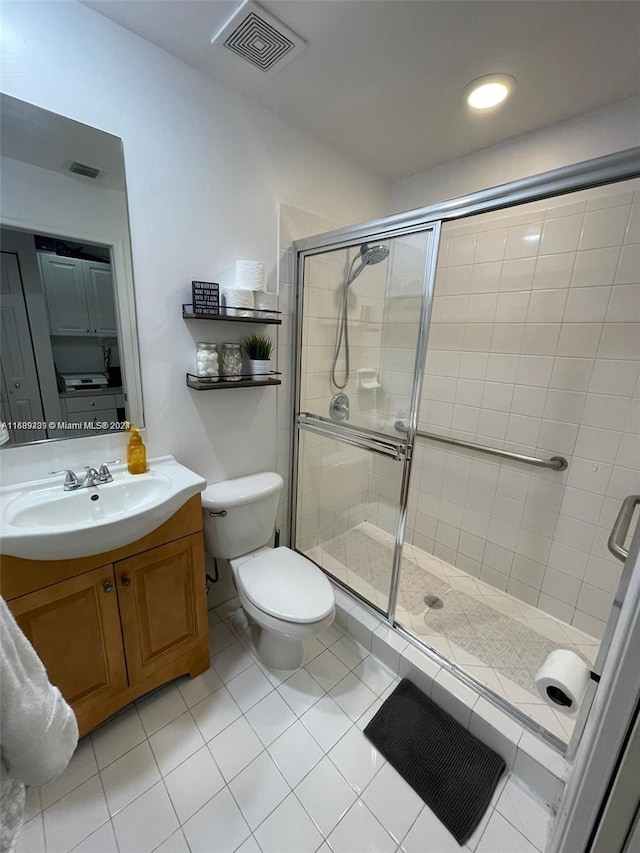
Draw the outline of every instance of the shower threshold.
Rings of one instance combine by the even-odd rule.
[[[546,656],[556,648],[571,649],[592,666],[599,647],[599,641],[436,557],[412,545],[404,544],[396,623],[561,740],[569,742],[576,719],[549,707],[534,690],[533,676]],[[367,521],[306,551],[307,555],[354,592],[384,611],[387,605],[394,538]]]

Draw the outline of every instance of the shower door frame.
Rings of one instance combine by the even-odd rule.
[[[386,613],[334,577],[335,582],[348,589],[364,603],[383,616],[390,626],[394,623],[405,533],[413,446],[416,437],[418,408],[422,388],[441,228],[441,223],[421,221],[378,232],[372,231],[367,224],[354,230],[348,237],[313,246],[307,249],[298,249],[300,241],[294,243],[297,257],[294,279],[294,323],[292,417],[292,452],[289,503],[289,525],[291,544],[295,542],[297,518],[297,497],[299,434],[300,429],[318,433],[401,462],[403,466],[397,516],[395,526],[395,542]],[[429,242],[424,263],[423,284],[411,399],[407,433],[402,438],[323,418],[313,425],[301,420],[300,403],[304,306],[303,282],[306,259],[330,251],[353,247],[354,243],[381,241],[421,232],[429,233]],[[337,235],[341,232],[329,232],[328,236]]]
[[[291,404],[291,423],[292,445],[289,503],[291,543],[295,543],[298,461],[298,422],[301,375],[304,267],[306,258],[328,251],[350,247],[358,243],[384,240],[433,228],[438,242],[430,249],[430,257],[433,261],[430,286],[424,289],[417,355],[424,371],[437,258],[442,224],[478,214],[510,208],[523,204],[640,177],[640,146],[570,165],[438,203],[301,239],[293,243],[296,260],[294,272],[294,333],[292,366],[293,388]],[[529,728],[561,752],[574,752],[587,719],[587,710],[582,710],[568,748],[565,743],[529,718],[511,704],[426,645],[421,639],[394,622],[399,589],[402,547],[406,521],[411,462],[417,427],[417,407],[422,380],[416,370],[409,427],[406,437],[407,458],[401,492],[400,519],[396,526],[396,543],[386,619],[388,624],[400,632],[404,638],[428,652],[460,678],[508,713],[522,725]],[[365,605],[379,613],[378,609],[344,584],[340,584]],[[604,636],[599,653],[605,658],[612,638]]]

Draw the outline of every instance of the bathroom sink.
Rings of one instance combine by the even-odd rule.
[[[150,460],[148,473],[131,476],[124,465],[111,467],[113,482],[69,492],[63,491],[61,476],[0,488],[0,553],[27,559],[67,559],[98,554],[124,546],[150,533],[166,521],[191,497],[206,488],[206,481],[170,456]]]

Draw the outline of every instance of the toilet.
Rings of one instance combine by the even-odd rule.
[[[211,557],[229,559],[239,598],[248,621],[258,629],[256,651],[261,661],[271,668],[282,670],[295,670],[304,662],[304,640],[322,633],[333,623],[335,612],[335,599],[332,586],[319,568],[306,558],[286,547],[273,548],[269,544],[274,532],[279,497],[284,483],[280,474],[265,472],[208,485],[201,496],[203,511],[205,548]]]

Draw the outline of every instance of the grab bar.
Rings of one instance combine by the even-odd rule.
[[[635,508],[640,502],[640,495],[631,495],[626,498],[622,504],[608,540],[608,549],[614,556],[623,562],[625,562],[628,556],[628,552],[624,547]]]
[[[537,467],[548,468],[559,471],[567,470],[568,466],[567,460],[560,456],[555,456],[548,460],[529,456],[505,450],[497,449],[475,443],[418,430],[415,436],[472,450],[479,452],[525,463]],[[397,420],[394,425],[395,430],[402,433],[407,433],[408,429],[402,420]]]

